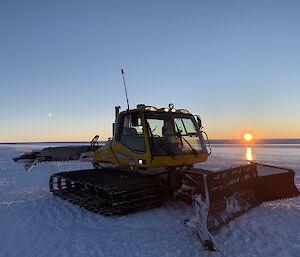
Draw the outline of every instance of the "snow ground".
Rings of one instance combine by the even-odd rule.
[[[64,201],[51,195],[48,190],[48,179],[51,174],[61,171],[89,168],[88,164],[73,162],[62,164],[45,164],[37,166],[31,173],[25,173],[22,165],[14,163],[11,159],[25,151],[42,147],[38,145],[0,145],[0,257],[22,256],[27,257],[39,256],[43,257],[66,256],[113,256],[217,256],[300,256],[300,197],[271,203],[266,203],[236,219],[215,233],[214,237],[221,252],[205,252],[194,231],[183,224],[183,220],[191,215],[192,211],[191,207],[179,202],[170,199],[160,208],[119,217],[105,217],[95,214]],[[259,161],[292,168],[296,171],[296,184],[300,189],[300,148],[262,148],[253,149],[254,158]],[[243,163],[244,148],[239,147],[214,147],[214,153],[208,162],[199,166],[205,168],[216,169],[225,168],[234,164]]]

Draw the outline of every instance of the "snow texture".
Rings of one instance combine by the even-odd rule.
[[[172,257],[187,256],[268,256],[277,257],[300,256],[300,198],[296,198],[263,204],[231,222],[214,233],[214,239],[220,250],[219,252],[208,252],[204,250],[194,229],[186,226],[183,220],[194,215],[192,207],[180,202],[170,199],[160,208],[119,217],[104,217],[93,213],[51,195],[48,189],[48,179],[52,173],[77,169],[90,168],[90,164],[77,162],[46,164],[40,164],[31,172],[25,172],[22,165],[13,163],[12,158],[26,152],[44,147],[40,145],[0,145],[0,257],[8,257],[17,256],[28,257],[37,256],[41,257],[70,256],[74,257],[93,256],[115,257],[120,256],[168,256]],[[267,148],[263,147],[252,149],[255,161],[291,168],[296,171],[296,185],[300,188],[300,146],[291,148],[278,146],[277,148]],[[207,163],[198,166],[207,169],[218,170],[239,164],[245,164],[244,157],[246,149],[237,145],[236,147],[213,147],[214,152]]]

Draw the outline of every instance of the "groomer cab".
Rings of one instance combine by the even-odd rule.
[[[109,165],[120,168],[128,168],[132,170],[141,170],[145,171],[150,170],[162,171],[166,168],[171,167],[178,167],[178,168],[190,166],[195,163],[204,162],[207,160],[209,154],[204,140],[201,122],[200,118],[193,115],[184,109],[175,109],[173,104],[169,104],[168,108],[158,108],[151,106],[147,106],[140,104],[136,109],[128,110],[119,113],[119,107],[116,107],[116,121],[113,125],[113,137],[107,141],[106,145],[100,148],[95,152],[93,162],[98,165],[106,166]]]

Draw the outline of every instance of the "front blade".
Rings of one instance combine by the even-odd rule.
[[[300,195],[299,191],[294,182],[295,173],[293,170],[271,166],[269,165],[256,164],[257,172],[257,181],[255,190],[257,199],[262,202],[278,200],[283,199],[296,197]]]
[[[251,164],[217,172],[213,172],[207,175],[207,182],[209,201],[209,210],[207,224],[209,230],[220,226],[229,222],[236,217],[259,205],[264,202],[296,197],[300,195],[299,191],[294,183],[294,178],[295,174],[293,170],[266,165],[254,163]]]

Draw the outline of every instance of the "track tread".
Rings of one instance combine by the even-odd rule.
[[[100,170],[84,170],[58,173],[51,176],[49,181],[50,191],[55,195],[74,204],[78,205],[86,209],[106,216],[127,214],[133,212],[159,207],[162,203],[167,194],[168,190],[166,184],[158,177],[135,174],[106,169],[102,169]]]

